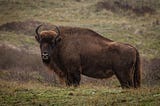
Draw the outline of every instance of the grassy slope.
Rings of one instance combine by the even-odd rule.
[[[143,17],[138,17],[134,15],[128,17],[127,15],[115,14],[109,11],[103,10],[99,12],[94,11],[95,7],[93,6],[97,1],[88,0],[83,2],[75,2],[72,0],[64,0],[62,3],[62,0],[49,0],[45,1],[35,0],[34,1],[28,0],[0,0],[0,25],[7,22],[18,21],[23,21],[29,19],[37,20],[54,24],[59,25],[64,25],[85,27],[90,28],[113,40],[121,42],[127,42],[137,47],[143,57],[151,58],[160,57],[160,26],[153,26],[152,22],[160,16],[159,14],[150,16],[151,15],[146,15]],[[64,88],[34,83],[21,84],[14,82],[9,82],[0,80],[0,104],[5,105],[54,105],[52,104],[59,105],[100,105],[136,105],[138,104],[143,105],[156,105],[160,104],[160,88],[151,88],[136,90],[122,90],[118,88],[107,88],[102,86],[98,87],[82,85],[81,87],[75,88]],[[21,37],[24,35],[17,35],[13,32],[0,32],[0,42],[6,42],[18,46],[22,46],[26,45],[28,46],[35,45],[32,47],[38,46],[34,41],[34,37]],[[141,29],[142,33],[135,34],[136,30]]]
[[[1,86],[0,93],[0,103],[2,106],[4,105],[11,106],[15,105],[24,106],[33,105],[38,106],[36,105],[43,106],[72,106],[102,106],[106,105],[107,106],[111,105],[120,106],[129,105],[154,106],[158,106],[160,103],[160,88],[152,88],[150,89],[146,88],[135,90],[125,90],[114,88],[110,89],[103,86],[99,87],[87,85],[83,85],[77,88],[72,88],[74,87],[67,88],[63,87],[63,88],[59,87],[55,87],[43,84],[34,83],[30,83],[20,84],[16,82],[8,83],[10,82],[2,81],[1,79],[0,84],[0,88]]]

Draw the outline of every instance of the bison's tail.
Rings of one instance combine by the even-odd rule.
[[[139,88],[141,85],[141,64],[139,52],[136,50],[137,51],[136,56],[136,60],[134,74],[134,86],[135,88]]]

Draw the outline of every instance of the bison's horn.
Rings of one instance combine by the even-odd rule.
[[[38,39],[40,39],[40,36],[38,31],[39,29],[42,25],[42,24],[38,26],[35,31],[37,35]]]
[[[57,36],[60,36],[60,31],[58,27],[57,26],[53,26],[56,28],[57,32]]]

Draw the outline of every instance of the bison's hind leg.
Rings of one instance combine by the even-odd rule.
[[[132,69],[126,69],[124,70],[115,70],[115,74],[118,79],[120,83],[122,88],[134,88],[134,83],[133,78],[134,74]]]

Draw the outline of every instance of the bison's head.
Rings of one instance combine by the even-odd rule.
[[[39,28],[43,25],[39,25],[36,29],[36,35],[35,37],[38,42],[39,42],[41,51],[41,56],[44,63],[46,64],[50,63],[52,52],[53,54],[53,50],[56,46],[59,41],[60,43],[61,38],[60,36],[60,32],[59,28],[55,26],[56,29],[54,30],[41,31],[40,33],[38,32]]]

